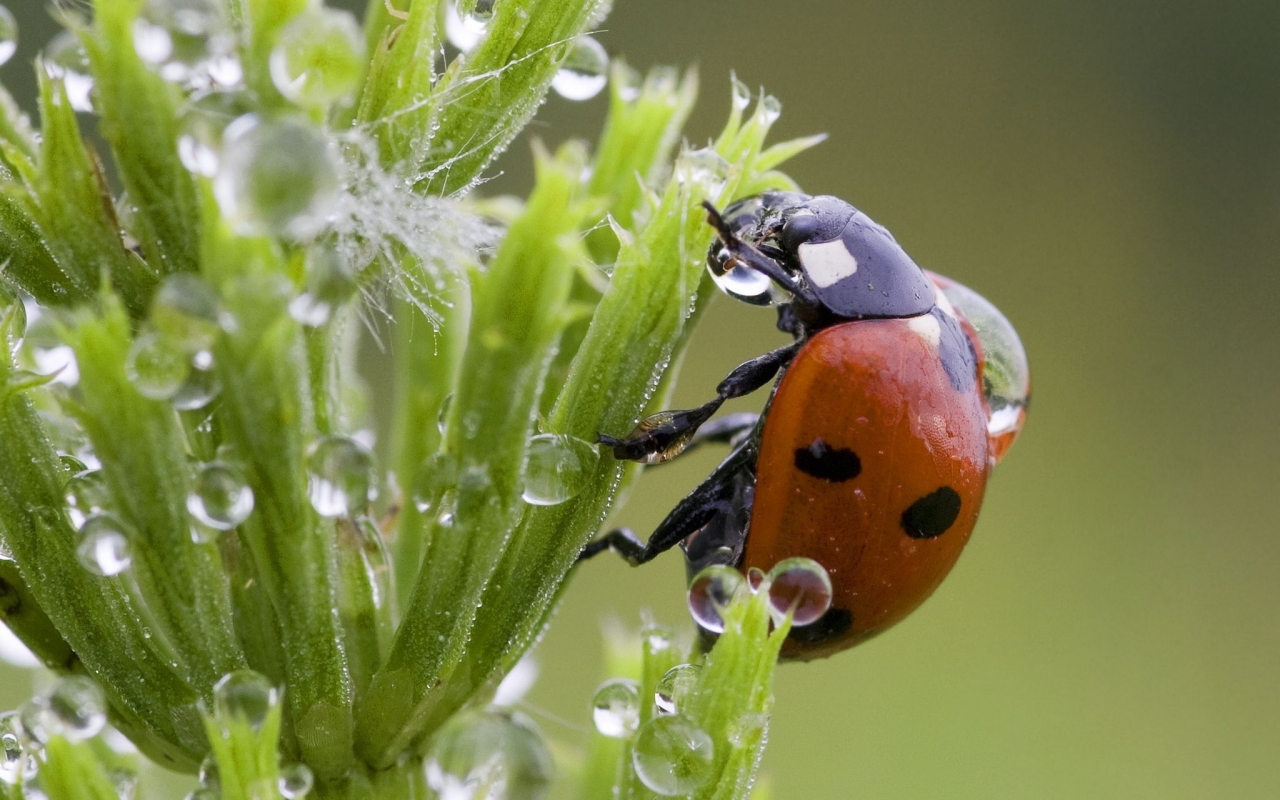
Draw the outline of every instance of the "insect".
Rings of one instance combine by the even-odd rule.
[[[704,203],[718,235],[708,254],[708,269],[722,290],[740,300],[778,308],[778,328],[793,335],[795,342],[739,365],[719,384],[715,398],[698,408],[654,414],[623,437],[599,436],[617,458],[659,464],[708,441],[730,444],[730,455],[671,511],[645,543],[627,529],[615,529],[586,546],[583,559],[611,548],[638,565],[679,544],[692,576],[713,563],[766,570],[788,557],[810,557],[827,569],[833,587],[831,608],[811,625],[793,628],[782,653],[786,658],[808,660],[842,651],[881,632],[903,619],[932,593],[950,571],[974,529],[990,472],[1018,435],[1028,408],[1030,385],[1025,352],[1010,323],[988,302],[967,288],[919,268],[887,230],[839,198],[778,191],[737,201],[722,213]],[[736,414],[710,421],[722,404],[773,383],[774,387],[764,414]]]

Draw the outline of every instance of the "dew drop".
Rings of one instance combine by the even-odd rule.
[[[4,6],[0,6],[0,65],[7,63],[13,56],[17,50],[18,32],[17,22],[13,14]]]
[[[202,466],[196,474],[191,491],[187,498],[187,509],[200,523],[217,530],[229,530],[245,521],[254,508],[254,494],[242,472],[232,464],[215,461]]]
[[[60,679],[48,694],[46,702],[49,719],[45,727],[51,733],[55,733],[72,742],[84,741],[98,735],[106,725],[106,702],[101,690],[91,679],[83,676],[69,676]]]
[[[573,101],[583,101],[595,97],[606,86],[609,61],[609,57],[603,46],[591,36],[583,35],[574,39],[570,45],[569,51],[552,80],[551,87],[560,96]]]
[[[752,304],[763,305],[775,304],[776,298],[773,282],[767,275],[751,268],[732,255],[728,248],[723,248],[713,257],[708,259],[708,271],[718,288],[730,297]]]
[[[781,622],[788,614],[792,615],[793,626],[801,627],[812,624],[822,617],[831,606],[833,593],[832,585],[827,571],[817,562],[807,558],[798,557],[782,560],[769,572],[767,578],[770,612],[776,622]]]
[[[187,378],[172,397],[171,401],[176,410],[187,411],[204,408],[219,394],[220,388],[214,367],[212,354],[207,350],[199,350],[190,358]]]
[[[129,351],[125,367],[126,374],[140,394],[153,400],[168,400],[176,395],[188,378],[190,368],[188,356],[177,343],[160,333],[153,331],[144,334],[135,340]]]
[[[133,800],[137,797],[138,783],[138,777],[136,772],[127,768],[120,767],[107,771],[107,777],[112,785],[119,800]]]
[[[201,786],[217,790],[220,786],[220,776],[218,764],[216,759],[212,754],[208,754],[202,761],[199,767],[197,777]]]
[[[1012,446],[1024,426],[1029,403],[1031,384],[1029,365],[1024,346],[1010,321],[991,303],[972,289],[946,278],[930,273],[931,277],[940,288],[945,298],[976,330],[983,352],[983,389],[988,411],[988,430],[992,460],[998,463]]]
[[[22,739],[22,730],[18,714],[14,712],[0,714],[0,785],[12,786],[18,784],[22,778],[25,754]]]
[[[148,0],[134,23],[133,36],[135,49],[140,58],[154,69],[168,82],[183,83],[197,79],[214,64],[232,55],[236,42],[229,20],[219,0]]]
[[[545,506],[560,504],[574,497],[585,488],[594,472],[598,459],[598,453],[592,445],[574,437],[556,434],[542,434],[531,438],[529,445],[522,498],[529,504]]]
[[[670,669],[660,678],[655,687],[654,703],[658,711],[663,714],[676,714],[685,710],[685,704],[695,695],[703,667],[696,664],[680,664]]]
[[[488,27],[493,17],[496,0],[477,0],[473,11],[465,14],[459,11],[459,2],[455,1],[446,3],[445,22],[446,39],[462,52],[469,52],[478,44],[488,31]]]
[[[354,275],[337,251],[329,247],[317,246],[308,253],[307,269],[302,292],[289,303],[289,313],[299,323],[309,327],[320,327],[329,321],[335,308],[339,307],[355,294],[357,285]]]
[[[98,512],[87,516],[79,529],[80,541],[76,551],[82,565],[93,574],[106,577],[117,576],[131,566],[130,544],[123,523],[114,515],[104,512]]]
[[[767,125],[772,125],[780,118],[782,110],[781,103],[776,97],[770,95],[765,97],[761,100],[760,113],[762,121]]]
[[[416,509],[423,514],[428,514],[439,505],[446,492],[453,488],[457,482],[457,463],[454,458],[444,453],[437,453],[425,460],[419,469],[413,485],[413,499]]]
[[[193,173],[205,177],[212,177],[216,175],[221,155],[224,131],[233,121],[249,113],[252,108],[252,100],[245,91],[215,91],[205,93],[187,104],[180,113],[179,124],[178,154],[184,166]]]
[[[552,773],[552,763],[549,751],[533,723],[521,714],[496,708],[463,712],[453,717],[436,735],[425,762],[425,772],[428,784],[440,797],[452,800],[539,800],[547,795]]]
[[[667,652],[672,647],[675,636],[674,632],[666,626],[658,624],[648,624],[641,630],[640,634],[645,656]]]
[[[712,200],[717,199],[724,190],[730,169],[729,163],[710,147],[683,151],[675,161],[674,178],[692,192],[703,195]]]
[[[437,416],[437,428],[440,434],[445,435],[447,428],[448,416],[455,396],[451,393],[444,397],[440,404]]]
[[[77,112],[92,112],[93,108],[91,96],[94,88],[94,81],[91,74],[88,56],[79,38],[70,31],[62,31],[49,42],[42,55],[42,63],[48,77],[62,80],[71,107]]]
[[[310,793],[314,785],[314,776],[312,772],[306,765],[299,763],[281,767],[277,788],[281,796],[286,800],[300,800]]]
[[[223,213],[242,232],[252,234],[265,233],[303,237],[314,232],[338,198],[340,183],[338,159],[323,131],[301,120],[287,119],[264,121],[253,114],[233,122],[225,132],[222,156],[214,183],[214,192]]]
[[[688,593],[688,605],[695,622],[703,629],[712,633],[722,633],[725,628],[722,612],[745,585],[745,580],[742,575],[731,567],[720,565],[711,565],[700,572],[692,579]]]
[[[615,65],[612,75],[613,88],[619,98],[624,101],[629,103],[639,99],[642,90],[643,80],[639,72],[628,65],[620,62]]]
[[[207,282],[193,275],[180,274],[168,277],[158,290],[152,303],[151,320],[155,327],[183,349],[189,351],[205,350],[212,346],[221,330],[218,323],[219,303],[217,293]]]
[[[739,112],[743,111],[749,106],[752,96],[751,89],[734,74],[731,77],[732,95],[731,100],[733,109]]]
[[[606,681],[596,691],[592,701],[592,713],[594,725],[599,733],[609,738],[628,738],[638,727],[641,712],[639,684],[633,680],[619,678]]]
[[[685,716],[676,714],[655,717],[641,727],[636,736],[633,749],[632,760],[637,776],[651,790],[660,795],[667,796],[689,795],[710,780],[714,764],[714,744],[710,736]]]
[[[261,730],[273,708],[279,704],[280,692],[267,677],[252,670],[244,669],[228,673],[214,686],[213,708],[215,717],[225,724],[235,720],[245,722],[255,731]]]
[[[270,57],[270,74],[277,89],[290,101],[307,108],[325,108],[350,95],[357,87],[366,65],[364,35],[355,18],[348,12],[317,6],[298,15],[285,26]]]
[[[764,584],[766,580],[766,575],[763,570],[757,567],[750,567],[746,573],[747,583],[749,588],[752,593],[757,593]]]
[[[333,435],[320,438],[309,447],[307,459],[309,500],[316,511],[324,517],[356,516],[364,512],[374,494],[375,466],[372,453],[352,437]]]

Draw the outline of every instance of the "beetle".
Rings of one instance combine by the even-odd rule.
[[[953,567],[975,526],[990,472],[1021,430],[1031,393],[1025,353],[1011,325],[993,306],[971,290],[920,268],[886,229],[840,198],[776,191],[738,201],[722,212],[704,202],[715,236],[706,266],[723,291],[748,303],[777,305],[779,328],[795,337],[792,343],[739,365],[717,387],[715,399],[694,409],[661,412],[645,418],[626,436],[599,435],[598,441],[620,459],[659,464],[708,441],[730,444],[731,454],[671,511],[645,543],[624,527],[611,531],[585,546],[583,560],[611,548],[638,565],[679,544],[692,576],[713,563],[766,571],[788,557],[809,557],[826,568],[833,586],[831,608],[812,624],[792,629],[782,656],[802,660],[828,656],[868,639],[902,620],[932,593]],[[763,414],[735,414],[710,421],[724,402],[772,384],[773,389]]]

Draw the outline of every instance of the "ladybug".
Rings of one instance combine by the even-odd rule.
[[[646,543],[626,529],[615,529],[586,546],[583,559],[611,548],[638,565],[679,544],[692,575],[715,563],[766,571],[786,558],[807,557],[826,567],[834,589],[830,609],[809,626],[793,627],[782,653],[785,658],[807,660],[840,652],[893,626],[921,604],[948,574],[974,530],[991,470],[1021,430],[1029,400],[1029,374],[1021,342],[1004,316],[975,292],[920,268],[886,229],[840,198],[778,191],[740,200],[721,213],[707,203],[708,220],[718,234],[708,254],[708,268],[720,288],[739,300],[778,307],[778,328],[793,335],[795,342],[740,365],[719,385],[715,399],[695,409],[661,412],[645,419],[626,437],[599,436],[617,458],[659,464],[708,441],[730,444],[731,454],[666,517]],[[774,383],[764,414],[737,414],[710,420],[723,403]]]

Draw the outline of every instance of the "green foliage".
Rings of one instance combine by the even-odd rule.
[[[26,344],[0,352],[0,615],[50,669],[101,683],[112,723],[157,763],[190,773],[211,754],[225,799],[274,797],[282,762],[308,766],[320,797],[408,798],[425,796],[422,762],[434,734],[464,708],[483,704],[541,632],[582,548],[638,471],[603,454],[578,495],[556,506],[531,505],[523,499],[530,438],[546,432],[592,442],[597,431],[625,430],[664,401],[708,289],[702,260],[713,235],[700,206],[791,184],[776,168],[814,139],[765,147],[777,102],[763,97],[749,117],[740,85],[729,121],[710,150],[671,158],[696,97],[696,76],[662,68],[643,78],[616,65],[608,118],[595,153],[578,141],[537,155],[536,185],[526,201],[496,202],[462,197],[533,116],[573,38],[601,19],[596,0],[503,0],[477,47],[438,70],[440,3],[417,0],[402,20],[375,1],[365,22],[371,62],[360,95],[325,112],[291,107],[272,81],[271,56],[278,34],[307,3],[245,0],[225,6],[245,84],[250,121],[305,120],[326,133],[341,184],[303,235],[262,236],[228,210],[237,188],[230,133],[216,179],[187,170],[179,146],[201,91],[160,78],[133,45],[138,0],[96,0],[92,24],[70,20],[89,56],[116,191],[83,134],[62,81],[42,75],[39,138],[5,95],[0,96],[0,341]],[[709,654],[692,718],[716,743],[714,798],[747,796],[764,734],[741,724],[767,715],[773,666],[784,629],[772,634],[762,599],[733,606],[730,630]],[[357,369],[364,322],[389,338],[394,409],[385,455],[396,481],[366,466],[373,455],[349,438],[350,460],[330,464],[317,456],[317,444],[368,426],[369,391]],[[53,736],[41,750],[41,788],[54,800],[112,797],[111,763],[94,744]],[[224,675],[252,670],[284,692],[261,721],[226,716],[216,687]],[[252,510],[213,526],[197,512],[204,502],[196,475],[214,461],[244,479],[232,498],[252,497]],[[644,795],[627,766],[627,742],[595,744],[583,796]],[[128,553],[125,567],[104,569],[82,526],[85,514],[108,514]],[[79,377],[40,374],[40,352],[62,345],[74,353]],[[340,262],[342,295],[313,296],[325,257]],[[653,650],[642,661],[645,696],[677,656]],[[169,372],[145,382],[142,346],[155,346]]]

